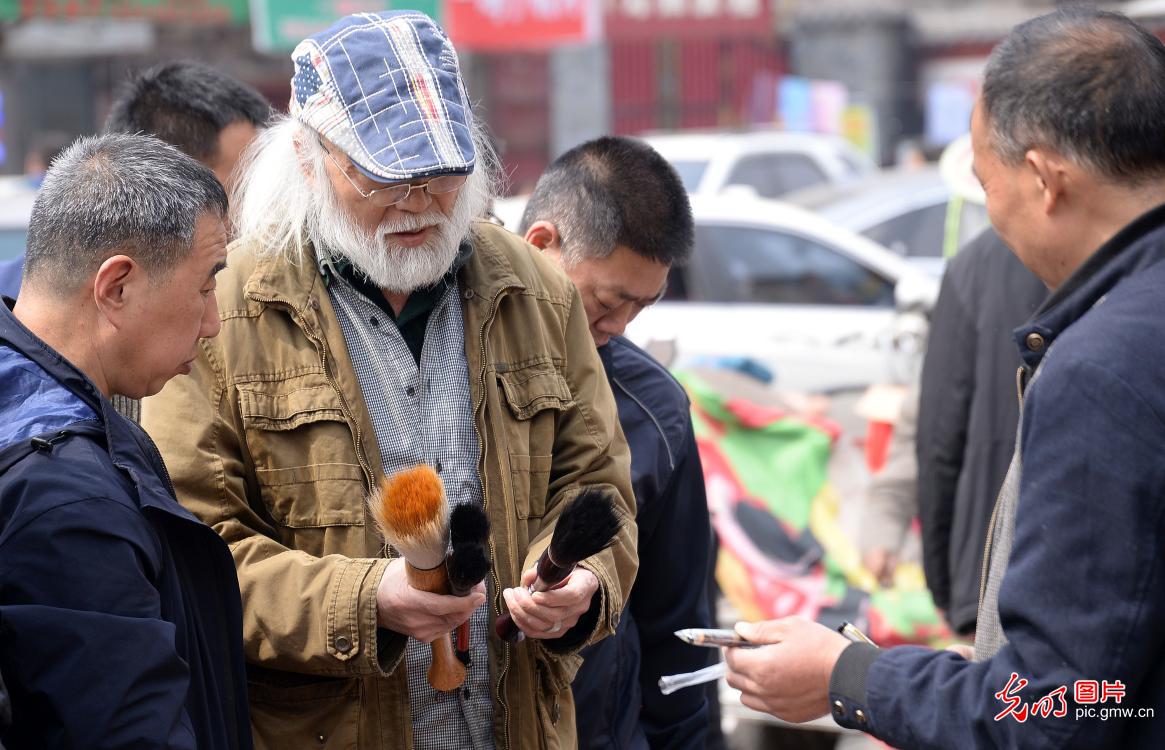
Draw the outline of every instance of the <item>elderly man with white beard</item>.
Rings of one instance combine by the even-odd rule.
[[[143,422],[167,459],[180,500],[230,543],[241,587],[254,735],[258,747],[461,748],[572,747],[575,743],[571,683],[581,647],[613,632],[637,567],[628,452],[578,294],[565,277],[515,236],[479,220],[493,195],[497,163],[472,115],[453,48],[432,20],[416,11],[349,16],[295,48],[290,117],[275,124],[252,145],[238,182],[232,214],[238,234],[218,288],[223,331],[202,347],[191,377],[172,384],[143,406]],[[451,505],[479,504],[490,518],[490,569],[484,583],[463,598],[428,593],[409,586],[404,562],[379,536],[364,503],[383,477],[422,463],[439,473]],[[582,562],[560,589],[530,594],[533,564],[547,545],[562,508],[586,486],[609,491],[624,522],[613,546]],[[437,692],[426,681],[431,641],[468,620],[471,636],[466,682],[458,691]],[[493,635],[492,623],[507,611],[528,638],[513,646]]]

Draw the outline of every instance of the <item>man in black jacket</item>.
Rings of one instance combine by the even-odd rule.
[[[948,265],[932,318],[922,376],[916,441],[918,461],[918,504],[922,525],[923,561],[927,583],[935,602],[956,632],[969,635],[974,630],[984,548],[990,515],[1013,452],[1019,413],[1016,395],[1016,370],[1022,364],[1009,334],[1033,314],[1049,291],[1002,242],[990,228],[966,246]]]
[[[22,295],[0,307],[0,421],[5,427],[0,443],[0,667],[11,696],[13,720],[1,739],[11,748],[176,748],[230,750],[251,747],[238,584],[229,552],[220,537],[179,505],[158,451],[140,427],[117,414],[108,399],[115,394],[137,399],[157,392],[174,376],[189,372],[201,338],[217,335],[219,325],[214,276],[226,265],[225,192],[210,170],[156,138],[138,135],[108,135],[78,140],[52,164],[32,213]]]
[[[521,228],[526,240],[556,260],[579,289],[591,329],[616,400],[620,422],[631,449],[633,483],[638,509],[640,567],[628,607],[615,635],[583,651],[584,663],[573,684],[580,748],[701,748],[720,730],[710,726],[708,690],[689,689],[664,697],[656,684],[661,675],[696,670],[714,662],[715,653],[685,645],[672,635],[679,628],[713,626],[706,588],[713,552],[703,477],[685,392],[663,367],[620,334],[639,312],[663,296],[670,267],[687,259],[693,243],[693,222],[685,189],[671,166],[645,143],[631,138],[605,137],[582,144],[558,158],[540,178],[526,207]]]

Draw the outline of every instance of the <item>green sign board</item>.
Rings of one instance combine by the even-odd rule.
[[[440,0],[317,0],[250,0],[253,45],[257,51],[272,54],[283,54],[291,52],[299,41],[328,27],[331,23],[344,16],[360,12],[381,12],[387,10],[419,10],[440,21],[439,10]]]

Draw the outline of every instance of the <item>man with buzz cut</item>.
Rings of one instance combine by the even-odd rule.
[[[26,267],[21,296],[0,306],[0,542],[0,671],[11,698],[11,716],[0,694],[0,741],[9,748],[158,748],[196,750],[237,750],[251,747],[239,590],[229,551],[220,538],[179,504],[161,456],[141,428],[115,411],[109,399],[116,394],[139,400],[189,373],[201,339],[214,337],[220,329],[215,278],[226,262],[226,193],[209,169],[153,136],[111,134],[78,140],[52,163],[31,214]]]
[[[143,403],[143,422],[169,462],[180,499],[231,544],[242,590],[252,718],[257,745],[267,748],[345,747],[359,750],[574,747],[575,729],[571,684],[582,647],[614,632],[636,572],[635,529],[628,451],[577,292],[560,273],[509,232],[479,219],[494,194],[497,165],[464,90],[456,52],[442,30],[422,12],[350,15],[300,43],[293,53],[290,112],[259,136],[232,195],[236,240],[219,290],[223,331],[199,349],[192,376]],[[409,585],[405,561],[379,537],[365,503],[383,477],[425,463],[440,474],[450,505],[478,504],[489,516],[491,567],[485,582],[463,597],[427,593]],[[612,547],[582,561],[559,590],[531,593],[532,566],[548,545],[563,508],[589,486],[609,494],[623,523]],[[468,620],[471,644],[466,681],[458,691],[437,692],[429,683],[430,642]],[[506,611],[528,637],[516,645],[494,636],[494,622]]]
[[[990,221],[1006,245],[1052,292],[1032,317],[1012,334],[1023,364],[1017,378],[1022,403],[1014,456],[996,503],[988,531],[973,654],[913,647],[884,648],[848,641],[827,628],[796,618],[736,626],[740,635],[764,647],[729,650],[729,683],[742,691],[743,704],[795,722],[830,713],[836,721],[900,748],[1165,748],[1165,723],[1157,715],[1165,704],[1165,397],[1165,204],[1165,43],[1123,15],[1080,6],[1062,9],[1019,25],[993,50],[970,124],[975,172],[984,188]]]
[[[539,180],[527,204],[520,227],[525,239],[559,264],[578,288],[632,454],[632,479],[638,510],[640,567],[637,582],[615,636],[583,651],[584,663],[573,684],[580,748],[704,748],[710,732],[708,692],[698,687],[663,696],[657,682],[662,675],[696,670],[715,662],[715,652],[686,645],[672,635],[677,629],[713,626],[706,590],[712,558],[712,539],[702,471],[685,391],[660,364],[621,335],[628,324],[645,308],[662,298],[670,269],[691,255],[694,231],[689,199],[675,170],[645,142],[627,137],[603,137],[577,146],[556,159]]]

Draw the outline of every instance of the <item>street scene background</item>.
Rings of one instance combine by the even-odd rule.
[[[505,196],[492,210],[497,220],[516,231],[526,196],[547,164],[567,149],[602,134],[641,135],[675,165],[691,195],[698,236],[692,262],[671,274],[667,296],[634,322],[627,334],[670,368],[689,392],[720,552],[717,569],[722,623],[802,614],[828,624],[856,623],[880,644],[956,642],[925,588],[914,523],[891,581],[878,580],[863,564],[864,501],[887,456],[899,410],[925,353],[927,322],[946,260],[988,225],[981,192],[971,174],[967,130],[989,50],[1016,24],[1052,9],[1056,3],[1018,0],[425,0],[410,3],[336,0],[0,0],[0,261],[20,254],[35,187],[28,158],[47,132],[70,138],[99,131],[119,84],[153,63],[182,58],[205,61],[254,86],[286,112],[291,50],[300,39],[353,12],[416,7],[442,22],[458,51],[469,94],[486,123],[506,174]],[[742,707],[730,689],[721,686],[722,721],[730,747],[870,747],[879,743],[823,720],[795,729]],[[1165,1],[1104,3],[1165,34]]]

